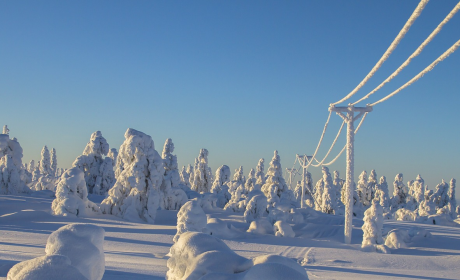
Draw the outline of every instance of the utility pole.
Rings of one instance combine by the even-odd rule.
[[[286,170],[289,174],[289,189],[292,190],[292,176],[294,172],[294,176],[297,171],[297,169],[293,168],[286,168]]]
[[[306,185],[307,169],[305,166],[307,166],[307,161],[308,163],[311,159],[312,161],[312,156],[300,155],[297,154],[296,156],[298,159],[301,165],[303,170],[302,175],[302,185],[301,204],[301,208],[305,208],[305,197],[304,199]],[[309,190],[310,192],[312,191],[310,190]]]
[[[344,227],[345,243],[350,244],[351,243],[352,231],[353,207],[354,176],[354,138],[355,134],[354,121],[360,118],[364,113],[370,112],[374,109],[370,106],[362,107],[355,107],[350,104],[346,107],[340,107],[330,106],[328,111],[335,112],[346,122],[347,126],[347,141],[346,148],[347,146],[346,159],[346,193],[345,216],[345,223]],[[359,113],[355,116],[355,112]]]

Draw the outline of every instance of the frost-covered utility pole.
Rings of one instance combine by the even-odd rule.
[[[286,168],[286,170],[289,174],[289,189],[292,190],[292,175],[294,175],[295,177],[297,170],[298,169],[292,168]]]
[[[305,197],[304,199],[305,193],[307,173],[307,167],[306,169],[307,164],[311,159],[312,161],[312,156],[300,155],[297,154],[296,156],[298,160],[301,165],[303,170],[302,175],[302,185],[301,204],[301,208],[305,208]],[[311,193],[311,190],[308,191]]]
[[[335,112],[346,122],[347,126],[347,141],[346,148],[347,146],[346,161],[346,189],[345,218],[344,232],[345,238],[345,244],[351,244],[352,230],[353,208],[354,175],[354,138],[355,134],[354,121],[360,118],[363,114],[367,112],[371,112],[373,108],[371,106],[361,107],[355,107],[351,104],[346,107],[340,107],[330,106],[328,111]],[[355,112],[359,113],[355,116]]]

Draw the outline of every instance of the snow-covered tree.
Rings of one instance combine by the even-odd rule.
[[[9,130],[7,125],[5,125],[3,126],[3,130],[2,134],[9,135],[9,131],[11,130]]]
[[[436,196],[433,195],[433,191],[432,190],[428,190],[426,191],[425,192],[425,199],[419,204],[418,211],[418,215],[421,216],[428,216],[436,213]]]
[[[198,157],[195,161],[194,173],[192,185],[192,190],[197,192],[202,193],[210,192],[212,185],[212,173],[211,169],[208,165],[208,155],[209,153],[207,149],[201,149]]]
[[[179,173],[181,180],[181,184],[185,190],[191,190],[190,177],[190,173],[188,173],[185,166],[184,165]]]
[[[133,221],[144,221],[153,223],[156,216],[156,212],[160,205],[160,187],[163,180],[164,168],[162,158],[155,149],[153,140],[150,136],[136,130],[129,128],[125,134],[125,140],[119,150],[116,168],[117,180],[115,184],[109,191],[109,196],[101,202],[101,209],[103,213],[112,214]]]
[[[206,228],[207,221],[207,217],[197,200],[190,200],[182,206],[177,215],[177,232],[173,239],[174,242],[177,242],[181,234],[188,231],[203,232]]]
[[[114,165],[113,160],[112,158],[107,156],[104,159],[100,166],[99,170],[99,174],[96,178],[95,184],[94,185],[93,192],[94,194],[103,195],[107,194],[110,188],[114,185],[116,180],[115,177],[115,173],[113,169]]]
[[[341,178],[340,179],[340,175],[339,171],[335,170],[333,174],[333,184],[336,190],[336,196],[337,200],[342,202],[343,199],[342,196],[344,192],[343,185],[344,187],[345,182],[346,181]]]
[[[104,178],[97,178],[101,176],[101,166],[104,161],[103,157],[107,155],[109,151],[109,145],[106,140],[102,135],[101,131],[95,131],[91,136],[90,140],[87,144],[84,150],[82,155],[78,157],[73,163],[72,167],[78,167],[84,173],[89,193],[94,193],[95,186],[99,194],[104,191],[100,185],[96,187],[97,183],[105,180],[108,181],[113,181],[113,177],[107,180]],[[106,172],[106,175],[111,175],[111,172]],[[113,161],[110,161],[110,164],[113,164]],[[105,167],[109,164],[107,162]]]
[[[262,189],[261,188],[265,183],[264,163],[264,158],[261,158],[258,163],[257,167],[256,168],[256,175],[255,173],[256,179],[256,184],[258,189]]]
[[[394,188],[392,200],[392,208],[395,211],[400,208],[405,206],[408,195],[408,189],[406,185],[404,184],[403,179],[403,175],[404,174],[400,173],[395,176],[395,178],[393,184]]]
[[[50,175],[56,177],[57,165],[57,156],[55,148],[52,148],[50,154],[50,167],[51,171]]]
[[[357,185],[357,193],[359,197],[359,199],[362,205],[366,206],[365,207],[369,206],[371,201],[369,200],[368,199],[368,190],[367,192],[368,178],[367,173],[368,172],[364,171],[359,175],[359,179]]]
[[[46,145],[42,148],[41,155],[41,159],[39,163],[39,165],[40,173],[45,176],[47,175],[51,175],[52,171],[51,170],[51,160],[49,151]]]
[[[14,163],[13,159],[11,155],[4,155],[0,160],[0,194],[11,194],[28,193],[30,190],[21,179],[20,173],[21,171]]]
[[[267,204],[267,199],[264,195],[260,194],[252,197],[247,204],[244,214],[244,219],[246,223],[251,223],[251,222],[268,214],[267,210],[268,202]]]
[[[98,206],[94,203],[88,200],[87,196],[88,194],[83,172],[78,167],[72,167],[63,174],[56,188],[56,197],[52,203],[52,214],[66,216],[72,215],[80,217],[86,216],[93,212],[97,213],[100,211]]]
[[[180,176],[178,170],[177,160],[177,156],[172,154],[174,151],[174,145],[171,139],[169,137],[165,142],[162,154],[164,165],[164,174],[163,181],[160,188],[163,194],[163,201],[160,202],[160,206],[164,209],[171,210],[177,210],[188,201],[187,195],[185,193],[180,187]]]
[[[449,199],[449,203],[452,210],[453,210],[454,212],[457,207],[455,192],[456,184],[456,179],[452,178],[450,182],[449,190],[448,195]]]
[[[323,184],[322,189],[323,190],[321,202],[321,211],[324,213],[331,214],[335,214],[335,213],[337,209],[337,201],[335,195],[336,191],[333,183],[331,175],[329,171],[328,167],[324,166],[322,168],[323,177],[322,180]]]
[[[274,155],[270,163],[270,165],[266,175],[266,179],[265,183],[261,188],[268,200],[268,203],[272,204],[274,202],[278,201],[283,193],[288,191],[289,189],[283,177],[282,173],[282,169],[279,156],[278,151],[274,150]]]
[[[257,179],[255,175],[255,170],[253,169],[251,169],[249,173],[245,183],[244,186],[245,192],[246,194],[254,190],[255,189],[257,189],[256,185]]]
[[[222,165],[216,170],[215,179],[212,186],[211,191],[213,193],[217,195],[217,207],[224,208],[226,204],[230,201],[231,197],[231,195],[229,191],[230,177],[230,168],[226,165]]]
[[[246,180],[244,175],[243,172],[243,168],[241,165],[239,168],[235,170],[233,178],[229,185],[230,189],[230,191],[232,194],[233,196],[233,192],[240,188],[240,193],[243,193],[244,185]]]
[[[382,206],[385,213],[389,211],[390,203],[390,199],[389,194],[388,185],[386,181],[386,177],[382,176],[379,181],[379,182],[380,183],[375,186],[375,200],[379,201],[380,206]]]
[[[245,189],[244,190],[245,177],[243,174],[243,167],[241,166],[237,169],[236,169],[234,174],[233,179],[229,184],[229,191],[231,194],[231,198],[229,202],[225,205],[224,210],[232,209],[235,212],[241,212],[245,210],[245,201],[242,200],[246,197],[242,195],[244,195]]]
[[[366,201],[370,201],[369,202],[368,206],[374,198],[375,194],[375,190],[377,183],[378,185],[377,180],[378,178],[375,170],[373,169],[369,175],[367,183],[367,196]]]
[[[34,172],[35,168],[35,161],[33,160],[31,160],[28,165],[28,172],[32,174]]]
[[[425,199],[424,196],[425,190],[424,181],[420,175],[421,174],[417,175],[416,180],[409,184],[409,198],[407,201],[407,205],[406,207],[412,211],[418,208],[419,204]]]
[[[442,208],[448,204],[450,200],[449,193],[450,187],[443,179],[442,182],[436,186],[435,191],[433,195],[435,198],[435,203],[438,208]]]
[[[365,211],[364,223],[362,227],[363,233],[363,237],[362,246],[363,248],[369,246],[382,245],[384,244],[383,233],[383,210],[382,206],[380,206],[376,200],[373,200],[370,208]]]

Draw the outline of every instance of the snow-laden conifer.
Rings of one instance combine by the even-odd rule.
[[[171,139],[169,137],[165,142],[162,154],[164,165],[164,174],[163,181],[160,188],[162,192],[163,199],[160,203],[160,205],[163,209],[172,210],[177,210],[188,201],[187,195],[180,187],[181,179],[178,171],[177,156],[172,154],[174,151],[174,145]]]
[[[267,204],[267,199],[264,194],[260,194],[252,197],[247,204],[246,207],[244,214],[244,219],[246,223],[250,223],[255,220],[259,218],[261,218],[268,214],[267,210],[268,202]]]
[[[391,205],[392,209],[395,209],[392,211],[395,211],[400,208],[405,206],[408,195],[408,189],[406,185],[404,184],[403,179],[403,175],[404,174],[400,173],[395,176],[395,178],[393,184],[394,188],[392,200]]]
[[[40,173],[44,176],[50,175],[52,174],[51,165],[51,160],[49,151],[47,147],[48,146],[44,146],[41,152],[41,159],[39,163],[39,165]]]
[[[362,228],[363,232],[363,236],[362,247],[372,246],[377,245],[384,245],[383,232],[383,210],[382,206],[380,206],[376,200],[373,200],[370,208],[365,211],[364,222]]]
[[[388,212],[390,207],[390,200],[388,186],[385,175],[384,177],[383,175],[378,182],[380,183],[375,186],[375,198],[383,208],[384,212]]]
[[[231,180],[230,175],[230,168],[226,165],[222,165],[216,170],[215,179],[212,186],[211,191],[213,193],[217,195],[217,207],[224,208],[226,204],[230,201],[231,197],[231,195],[229,191],[229,185]]]
[[[359,197],[359,199],[362,205],[363,205],[366,207],[370,205],[370,201],[368,199],[368,193],[367,189],[368,179],[367,173],[368,172],[364,171],[359,175],[359,178],[356,189],[357,189],[357,193]]]
[[[305,192],[304,194],[305,204],[310,207],[314,208],[315,206],[315,201],[311,192],[313,189],[313,181],[311,175],[311,173],[307,171],[307,173],[305,177],[305,186],[304,190]],[[298,202],[301,203],[302,195],[302,189],[303,189],[302,185],[302,181],[298,181],[294,191],[294,194]]]
[[[52,212],[54,215],[86,217],[93,212],[97,213],[100,211],[98,206],[94,203],[88,200],[87,196],[88,194],[83,172],[78,167],[72,167],[62,175],[56,189],[56,197],[52,203]]]
[[[456,179],[452,178],[449,185],[449,189],[448,193],[450,208],[453,210],[451,211],[455,211],[457,207],[455,192],[456,184]]]
[[[27,193],[31,190],[25,185],[25,176],[22,162],[23,152],[22,148],[16,138],[10,139],[8,134],[9,130],[6,125],[4,128],[3,134],[0,134],[0,194],[12,194]]]
[[[433,196],[435,197],[435,203],[438,208],[442,208],[448,204],[450,200],[449,193],[450,186],[443,180],[442,181],[442,182],[436,186]]]
[[[201,149],[199,155],[195,160],[195,164],[192,185],[192,190],[197,192],[202,193],[210,192],[212,185],[212,173],[211,169],[208,165],[208,155],[209,153],[207,149]]]
[[[101,209],[103,213],[112,214],[133,221],[145,221],[149,223],[153,223],[156,216],[156,212],[160,204],[160,188],[163,178],[164,170],[163,161],[161,157],[155,149],[153,140],[150,136],[136,130],[129,128],[125,134],[125,140],[119,150],[116,168],[117,180],[115,184],[109,191],[109,195],[101,204]]]
[[[256,168],[256,175],[255,173],[256,179],[256,184],[258,189],[262,189],[261,188],[265,183],[264,163],[264,158],[261,158],[258,163],[257,167]]]
[[[94,193],[95,187],[98,194],[103,194],[107,189],[102,187],[100,182],[105,181],[113,181],[113,178],[98,178],[102,176],[101,171],[101,166],[104,161],[104,157],[108,154],[109,150],[109,146],[106,140],[102,135],[101,131],[95,131],[91,136],[90,140],[87,144],[82,154],[74,161],[72,166],[77,167],[84,173],[89,193]],[[105,175],[111,176],[112,174],[106,170]],[[108,162],[106,162],[104,168],[107,168]],[[113,165],[113,160],[109,162]]]
[[[412,211],[416,210],[421,202],[425,199],[424,195],[425,191],[425,187],[423,178],[422,178],[419,173],[416,178],[417,179],[411,182],[413,183],[408,184],[409,186],[409,199],[408,199],[406,207]]]
[[[245,190],[244,185],[245,181],[245,177],[243,173],[243,167],[241,166],[237,169],[236,169],[234,174],[233,179],[229,184],[229,191],[231,195],[230,201],[225,205],[224,210],[231,210],[235,212],[241,212],[245,211],[245,202],[243,199],[245,198],[244,194]]]
[[[246,180],[245,185],[244,183],[244,188],[245,194],[246,194],[258,188],[256,186],[257,179],[255,175],[255,170],[253,169],[251,169]]]
[[[274,155],[270,163],[270,165],[266,175],[266,180],[264,184],[261,189],[267,197],[269,203],[272,203],[278,201],[283,193],[289,190],[287,184],[286,184],[282,174],[282,169],[280,161],[280,156],[278,155],[278,151],[274,150]]]
[[[57,156],[55,148],[52,148],[50,152],[50,168],[51,172],[50,175],[54,177],[56,177],[57,165]]]
[[[368,201],[368,205],[370,205],[375,196],[375,193],[376,185],[379,183],[377,182],[378,178],[375,170],[373,168],[370,173],[368,177],[367,184],[367,194],[366,201]]]
[[[323,185],[323,192],[321,202],[321,211],[324,213],[331,214],[335,214],[337,207],[336,192],[335,188],[333,184],[332,178],[330,173],[328,167],[324,166],[322,167],[323,179],[322,177]]]

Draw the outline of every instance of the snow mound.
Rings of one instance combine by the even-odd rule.
[[[308,280],[308,276],[303,268],[293,260],[280,256],[272,255],[256,257],[252,260],[250,260],[238,255],[234,252],[222,241],[212,236],[201,233],[193,232],[186,232],[180,236],[179,240],[171,248],[170,253],[171,257],[167,263],[169,269],[166,275],[166,280],[212,280],[257,280],[261,279],[268,280],[288,279],[293,280]]]
[[[415,221],[417,218],[417,214],[412,211],[409,210],[404,208],[400,208],[402,209],[398,209],[394,214],[394,218],[399,221]]]
[[[207,223],[207,217],[200,205],[198,200],[191,200],[184,204],[179,211],[177,215],[177,232],[173,239],[176,243],[182,233],[190,231],[201,232],[205,230]]]
[[[68,257],[72,265],[83,275],[89,280],[101,280],[105,270],[105,260],[103,248],[105,230],[98,226],[90,224],[81,224],[77,223],[67,225],[60,228],[49,236],[45,251],[47,255],[62,255]],[[68,279],[64,277],[60,279]]]
[[[238,237],[241,233],[232,226],[227,224],[227,222],[217,218],[211,218],[207,220],[207,224],[205,232],[211,235],[218,237],[218,238],[229,239]]]
[[[295,237],[295,234],[288,222],[282,221],[278,221],[274,224],[274,228],[275,236],[288,237]]]
[[[253,221],[252,221],[247,232],[261,234],[273,234],[273,227],[271,223],[266,219],[268,218],[259,218]]]
[[[413,228],[409,230],[397,229],[391,230],[388,234],[385,241],[386,246],[392,249],[407,248],[409,243],[415,242],[417,241],[421,241],[426,238],[430,238],[432,237],[431,233],[423,229]]]
[[[13,266],[8,273],[7,280],[59,280],[63,279],[70,280],[89,280],[84,276],[82,275],[78,269],[71,265],[71,261],[68,257],[60,255],[49,255],[45,256],[39,257],[33,259],[21,262]]]

